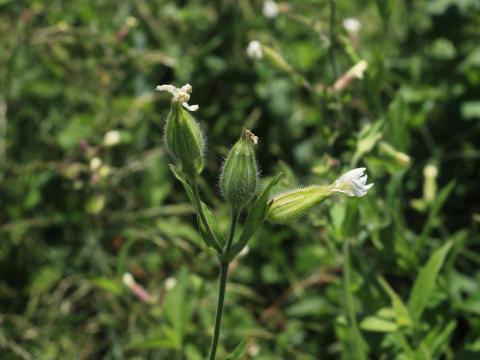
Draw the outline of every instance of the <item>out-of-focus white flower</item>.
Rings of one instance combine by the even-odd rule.
[[[365,175],[366,168],[357,168],[349,171],[336,180],[331,190],[344,193],[350,196],[354,196],[361,197],[365,195],[369,189],[373,187],[373,183],[367,185],[367,175]]]
[[[125,273],[122,278],[122,280],[125,286],[129,287],[127,288],[132,288],[134,286],[135,282],[134,278],[133,278],[132,274],[128,273]]]
[[[260,346],[257,344],[255,343],[249,346],[247,351],[250,356],[255,357],[259,355],[260,351]]]
[[[350,69],[347,73],[347,75],[360,79],[362,79],[365,72],[368,66],[368,65],[367,61],[363,60],[362,60],[359,62]]]
[[[341,91],[345,89],[355,78],[362,79],[367,68],[368,64],[366,60],[361,60],[351,68],[337,80],[333,86],[334,91]]]
[[[137,26],[139,22],[137,18],[133,16],[127,16],[125,23],[127,27],[132,28]]]
[[[430,204],[435,200],[437,192],[437,183],[436,179],[438,175],[438,168],[433,164],[427,164],[424,168],[423,172],[424,176],[423,197],[426,202]]]
[[[272,19],[278,16],[279,10],[279,8],[276,2],[272,0],[268,0],[263,2],[263,15],[267,18]]]
[[[103,144],[108,147],[114,146],[120,143],[121,137],[121,135],[119,131],[117,130],[109,130],[105,135],[103,140]]]
[[[160,85],[156,87],[155,91],[165,91],[171,93],[173,97],[172,101],[181,103],[183,107],[192,112],[198,110],[198,105],[189,105],[188,102],[190,99],[190,94],[192,91],[192,87],[190,84],[186,84],[180,88],[178,88],[172,85]]]
[[[164,284],[166,290],[170,290],[174,288],[176,286],[177,282],[176,278],[172,277],[168,277],[170,278],[167,278]]]
[[[91,159],[90,164],[90,169],[91,171],[95,171],[99,169],[102,165],[102,160],[100,158],[96,157],[95,157]]]
[[[146,302],[151,302],[152,298],[151,294],[143,287],[135,281],[133,275],[129,273],[125,273],[122,278],[122,280],[125,286],[129,288],[135,296],[137,296],[141,301]]]
[[[250,41],[246,50],[247,56],[253,59],[259,59],[263,58],[263,52],[262,47],[259,41],[256,40]]]
[[[349,18],[345,18],[343,21],[343,25],[347,32],[352,33],[357,33],[360,31],[361,25],[360,21],[356,18],[351,17]]]
[[[245,257],[249,252],[249,247],[247,244],[241,251],[239,254],[239,257]]]

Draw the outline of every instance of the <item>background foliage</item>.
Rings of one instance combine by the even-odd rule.
[[[303,184],[328,183],[353,166],[366,165],[376,187],[363,199],[332,198],[305,219],[287,226],[267,225],[250,244],[250,252],[232,265],[219,358],[224,358],[242,339],[246,339],[246,359],[476,359],[480,357],[479,155],[480,115],[480,5],[477,0],[411,0],[343,1],[309,0],[280,3],[281,13],[274,19],[263,17],[261,0],[218,1],[109,0],[83,1],[0,0],[0,346],[2,359],[204,359],[212,330],[218,271],[214,255],[204,248],[185,194],[168,170],[169,159],[162,146],[162,125],[169,107],[169,96],[152,92],[158,83],[193,84],[192,103],[201,105],[197,116],[208,137],[207,165],[201,190],[223,225],[228,223],[228,212],[221,202],[216,186],[220,161],[246,124],[260,137],[258,156],[266,179],[282,169],[287,175],[278,190]],[[286,73],[264,60],[254,61],[246,57],[245,48],[255,38],[274,49],[295,69]],[[322,91],[362,58],[369,62],[365,77],[338,94]],[[127,271],[151,294],[147,301],[141,301],[121,280]],[[357,41],[343,28],[342,19],[354,16],[362,22]],[[113,146],[107,132],[118,131],[119,143]]]

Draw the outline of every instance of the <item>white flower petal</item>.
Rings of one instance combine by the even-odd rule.
[[[192,91],[192,87],[190,84],[186,84],[180,88],[178,88],[172,85],[164,84],[166,85],[160,85],[155,88],[156,91],[165,91],[171,93],[173,97],[173,101],[179,102],[187,109],[192,112],[198,110],[198,105],[189,105],[188,102],[190,99],[190,94]]]
[[[250,57],[252,59],[259,59],[263,58],[263,51],[260,42],[256,40],[254,40],[249,43],[246,51],[249,58]]]
[[[264,2],[263,7],[263,15],[268,18],[271,19],[272,19],[278,16],[279,10],[278,6],[276,2],[272,0],[268,0]]]
[[[338,179],[335,182],[332,188],[333,191],[344,193],[350,196],[354,196],[361,197],[365,195],[370,188],[372,188],[373,184],[367,184],[368,176],[365,174],[366,168],[357,168],[352,170],[351,170],[344,174]]]

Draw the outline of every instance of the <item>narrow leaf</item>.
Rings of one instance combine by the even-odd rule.
[[[223,236],[213,215],[207,206],[207,205],[202,202],[201,205],[203,209],[206,219],[215,235],[217,239],[221,242],[221,246],[225,244],[225,240]],[[195,207],[198,208],[194,199],[193,191],[185,176],[182,171],[175,166],[170,164],[170,169],[174,175],[182,184],[190,200]],[[222,252],[221,248],[217,243],[209,234],[201,220],[197,215],[197,220],[199,229],[206,246],[216,249],[218,252]]]
[[[283,175],[283,173],[279,173],[274,177],[257,198],[250,212],[247,217],[243,231],[237,243],[233,245],[229,253],[226,255],[227,259],[233,259],[245,247],[252,236],[259,228],[265,219],[271,204],[268,200],[270,195],[271,190],[278,182]]]
[[[438,358],[442,350],[447,346],[450,339],[456,327],[456,322],[452,320],[446,325],[443,323],[439,324],[433,329],[429,332],[422,342],[422,345],[426,347],[432,355],[433,358]]]
[[[381,277],[378,277],[378,281],[390,298],[391,302],[394,312],[396,321],[399,326],[411,326],[412,324],[411,318],[407,308],[402,300],[386,281],[386,280]]]
[[[433,203],[426,222],[421,233],[420,237],[417,242],[417,249],[422,249],[429,235],[435,221],[434,221],[450,194],[454,187],[455,183],[456,182],[452,181],[446,186],[442,189],[436,197],[434,203]]]
[[[449,251],[452,246],[452,242],[448,242],[433,253],[426,264],[421,270],[415,281],[408,303],[408,310],[415,322],[419,320],[426,306],[435,287],[436,280],[439,272]]]
[[[190,200],[194,205],[195,203],[193,199],[193,193],[191,188],[183,172],[178,168],[175,165],[169,164],[170,169],[174,175],[182,184]]]
[[[367,331],[378,332],[393,332],[398,329],[398,325],[394,322],[387,320],[381,318],[376,316],[370,316],[363,319],[360,324],[360,328]]]
[[[246,346],[246,341],[244,340],[242,340],[238,346],[235,349],[225,360],[241,360],[243,357],[245,352]]]
[[[223,247],[225,244],[225,239],[222,233],[214,216],[210,210],[203,201],[201,204],[207,221],[210,226],[216,238],[220,243]],[[199,229],[204,240],[207,246],[211,247],[215,249],[219,252],[223,252],[221,248],[213,238],[209,234],[199,216],[197,214],[197,220]]]
[[[166,319],[174,331],[175,337],[180,345],[182,344],[190,318],[191,313],[190,300],[190,296],[188,287],[189,281],[189,275],[186,268],[182,268],[177,277],[177,281],[175,287],[167,292],[165,296],[163,307],[164,314]]]

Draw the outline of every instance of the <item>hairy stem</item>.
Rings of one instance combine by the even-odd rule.
[[[228,261],[221,261],[220,266],[220,273],[219,286],[218,299],[215,319],[214,332],[211,343],[210,352],[208,359],[210,360],[214,360],[216,355],[217,346],[218,344],[221,326],[221,321],[223,310],[225,295],[227,280],[228,269],[230,262]],[[232,244],[238,219],[240,213],[240,209],[232,208],[232,216],[229,236],[227,242],[224,252],[224,254],[227,254]]]

